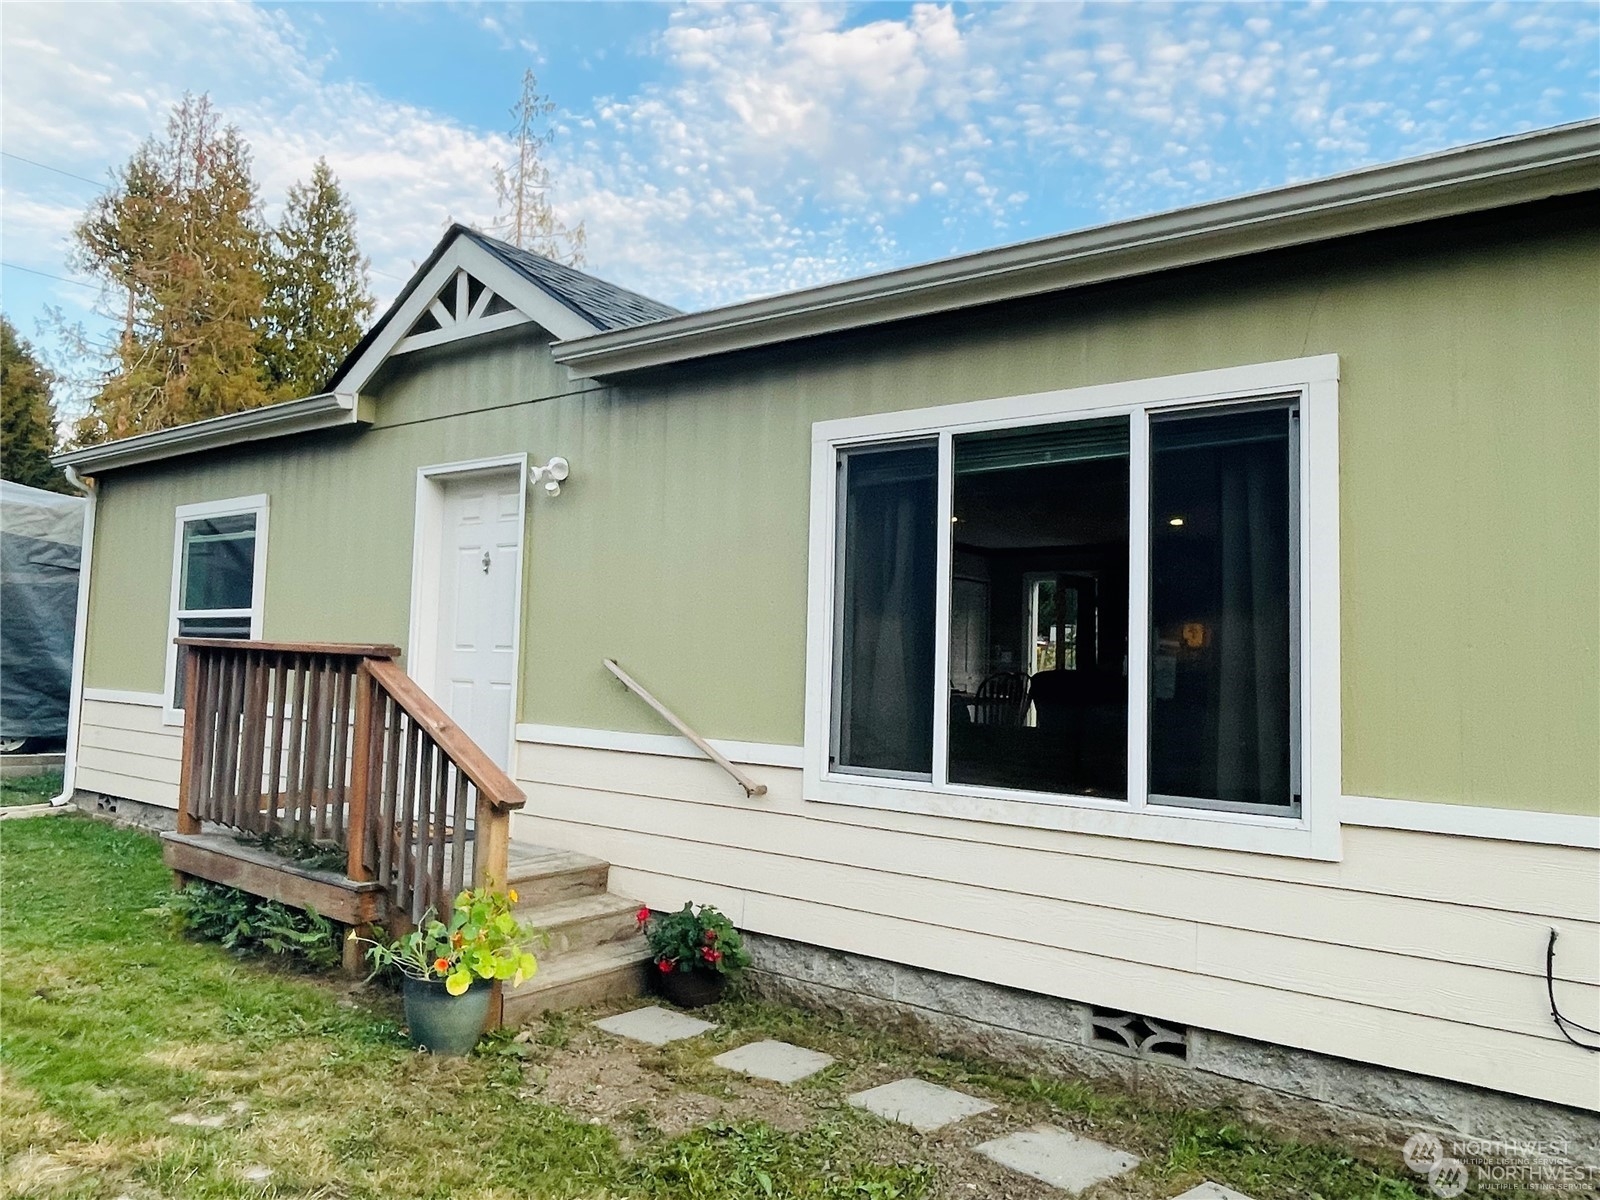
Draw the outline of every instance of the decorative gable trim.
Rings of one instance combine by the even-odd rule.
[[[558,340],[588,336],[600,331],[595,325],[521,275],[472,240],[458,233],[418,278],[339,379],[340,390],[360,393],[389,357],[526,324],[537,325]]]
[[[396,344],[392,353],[400,354],[531,322],[531,318],[463,268],[458,271],[413,325],[409,333]]]

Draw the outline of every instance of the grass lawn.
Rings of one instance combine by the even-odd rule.
[[[972,1141],[1046,1120],[1141,1153],[1140,1168],[1087,1194],[1096,1199],[1172,1197],[1208,1177],[1262,1200],[1428,1197],[1403,1167],[1365,1164],[1335,1149],[1283,1141],[1220,1113],[1170,1110],[1086,1084],[1032,1079],[983,1063],[937,1055],[884,1033],[744,999],[719,1006],[717,1033],[659,1050],[618,1044],[571,1014],[548,1019],[525,1044],[501,1040],[491,1053],[453,1061],[408,1052],[391,994],[280,971],[174,935],[157,907],[168,884],[155,839],[81,817],[0,825],[0,1066],[0,1195],[55,1197],[458,1197],[625,1197],[721,1200],[762,1196],[871,1199],[1061,1196],[972,1156]],[[875,1120],[842,1103],[846,1093],[911,1072],[995,1100],[995,1112],[929,1136]],[[708,1060],[729,1047],[771,1035],[835,1053],[837,1065],[795,1088],[777,1089],[722,1072]]]
[[[61,792],[62,772],[56,771],[30,776],[0,780],[0,807],[46,803],[50,799]]]

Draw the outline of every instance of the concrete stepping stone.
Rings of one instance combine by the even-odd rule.
[[[754,1077],[782,1084],[790,1084],[821,1071],[835,1061],[832,1056],[777,1040],[766,1040],[745,1045],[717,1056],[712,1060],[716,1065]]]
[[[1253,1198],[1211,1181],[1206,1181],[1185,1192],[1174,1200],[1251,1200]]]
[[[713,1023],[657,1006],[648,1006],[598,1020],[592,1023],[597,1028],[624,1038],[657,1046],[697,1036],[717,1027]]]
[[[1051,1126],[1038,1126],[983,1143],[975,1148],[977,1153],[1003,1166],[1067,1191],[1078,1192],[1133,1168],[1141,1161],[1137,1156]]]
[[[848,1103],[890,1120],[909,1125],[923,1132],[929,1132],[976,1114],[994,1108],[993,1104],[969,1095],[915,1078],[907,1078],[848,1096]]]

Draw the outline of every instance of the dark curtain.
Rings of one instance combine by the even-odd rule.
[[[845,634],[840,676],[841,726],[837,757],[839,765],[909,773],[931,772],[935,589],[936,449],[916,447],[853,456],[847,481],[845,569]]]

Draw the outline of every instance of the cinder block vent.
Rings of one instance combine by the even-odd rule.
[[[1156,1061],[1184,1064],[1188,1062],[1189,1032],[1188,1027],[1160,1021],[1147,1016],[1091,1006],[1086,1040],[1090,1045],[1129,1056]]]

